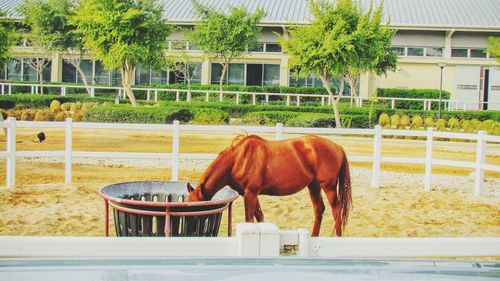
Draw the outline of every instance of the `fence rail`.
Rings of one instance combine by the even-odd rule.
[[[242,96],[251,96],[254,106],[257,102],[257,97],[264,97],[266,103],[269,103],[271,97],[285,97],[287,107],[294,103],[297,107],[303,104],[303,99],[310,98],[316,98],[321,100],[321,105],[331,104],[331,99],[328,95],[318,94],[273,93],[255,92],[226,91],[210,90],[190,90],[191,95],[205,96],[205,101],[209,102],[210,94],[215,94],[219,95],[219,101],[223,100],[224,96],[230,96],[235,97],[235,103],[239,104]],[[483,110],[483,106],[487,105],[489,110],[500,110],[500,102],[484,101],[466,101],[450,99],[444,99],[441,101],[443,110],[454,111]],[[88,85],[90,86],[61,84],[60,85],[48,84],[44,84],[43,88],[59,88],[60,96],[66,96],[68,89],[90,89],[90,93],[91,97],[95,97],[96,90],[116,90],[117,96],[123,99],[127,98],[123,87],[117,86]],[[181,101],[181,93],[187,93],[188,89],[172,89],[148,87],[133,87],[133,91],[139,91],[146,92],[146,100],[158,101],[158,93],[163,92],[168,92],[175,93],[176,101]],[[422,102],[422,110],[436,110],[436,107],[433,108],[433,103],[439,103],[439,99],[417,98],[404,98],[378,97],[375,99],[390,102],[392,109],[396,109],[400,102],[405,101],[413,101]],[[0,94],[12,94],[12,86],[18,86],[29,87],[32,94],[39,94],[40,84],[0,82]],[[356,107],[362,107],[364,103],[374,98],[372,97],[353,97]],[[351,99],[351,96],[341,96],[340,99]],[[191,101],[191,96],[186,94],[186,101]]]
[[[496,237],[452,238],[363,238],[347,237],[343,238],[323,237],[310,237],[308,230],[302,229],[295,231],[283,231],[271,223],[241,223],[236,226],[236,237],[205,237],[201,238],[189,237],[119,237],[30,237],[0,236],[0,258],[71,258],[134,257],[201,257],[275,257],[280,256],[282,250],[289,248],[297,248],[296,255],[300,257],[373,258],[393,258],[466,257],[492,257],[500,255],[500,238]]]
[[[252,133],[275,133],[275,139],[282,139],[284,133],[293,134],[351,135],[373,136],[373,156],[354,156],[348,157],[350,162],[372,162],[372,187],[376,188],[380,187],[381,169],[381,163],[413,163],[425,164],[423,187],[425,191],[431,190],[433,165],[442,165],[474,169],[474,195],[479,196],[482,192],[484,181],[484,171],[491,171],[500,172],[500,166],[485,163],[486,147],[486,141],[493,143],[500,143],[500,137],[487,135],[483,130],[476,134],[466,134],[446,132],[434,132],[432,128],[428,128],[427,131],[411,131],[383,130],[381,126],[376,125],[374,129],[343,129],[321,128],[297,128],[285,127],[281,124],[271,127],[191,125],[180,125],[178,121],[174,121],[172,125],[168,124],[126,124],[92,123],[74,122],[69,118],[64,122],[47,122],[17,121],[12,116],[0,124],[0,128],[7,128],[7,150],[0,153],[0,158],[7,158],[6,179],[7,188],[15,188],[16,168],[16,158],[21,157],[63,157],[65,166],[65,184],[72,184],[72,168],[73,158],[120,158],[143,159],[168,159],[171,163],[171,180],[177,181],[179,177],[179,165],[180,159],[214,159],[217,154],[180,153],[180,134],[185,131],[223,132],[246,131]],[[73,129],[141,130],[159,130],[172,132],[172,150],[164,153],[118,152],[107,152],[103,151],[87,152],[73,150]],[[16,151],[16,128],[57,128],[65,130],[65,151]],[[382,137],[391,135],[426,137],[426,153],[424,158],[390,157],[382,156]],[[476,162],[469,162],[433,158],[433,143],[436,137],[443,138],[472,140],[476,142]]]

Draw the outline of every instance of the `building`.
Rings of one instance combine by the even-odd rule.
[[[488,36],[500,36],[500,0],[384,0],[384,22],[390,20],[390,27],[398,30],[393,40],[393,50],[399,54],[397,71],[388,73],[387,77],[376,77],[369,74],[361,75],[359,88],[360,96],[373,96],[377,88],[439,88],[442,68],[443,89],[451,92],[454,99],[467,102],[468,109],[483,109],[482,102],[498,102],[487,108],[500,110],[500,71],[498,63],[486,51]],[[295,24],[308,24],[310,17],[307,0],[256,0],[250,1],[228,0],[202,0],[201,4],[210,5],[226,11],[231,6],[245,5],[250,12],[263,7],[267,13],[262,22],[261,47],[241,59],[234,61],[229,67],[227,83],[241,85],[321,86],[321,82],[314,76],[297,79],[289,67],[289,59],[282,51],[277,34],[284,34],[289,26]],[[175,31],[170,35],[168,44],[170,49],[186,48],[197,62],[193,83],[210,84],[217,84],[221,73],[221,67],[217,62],[204,57],[202,52],[188,42],[183,31]],[[27,46],[25,41],[14,48],[14,58],[0,70],[0,79],[11,80],[36,80],[36,74],[23,62],[22,57],[28,57],[34,53],[33,49]],[[190,0],[160,0],[164,5],[166,21],[173,25],[187,27],[193,26],[197,19]],[[80,82],[73,67],[67,63],[65,57],[56,53],[48,56],[52,63],[45,72],[45,77],[54,82]],[[183,83],[182,79],[166,71],[159,72],[152,70],[147,66],[137,67],[134,84],[141,85]],[[92,84],[120,84],[120,76],[118,72],[107,73],[98,61],[93,61],[89,59],[83,62],[83,68]],[[0,3],[0,9],[8,11],[11,18],[19,17],[15,10],[22,0],[10,0]],[[374,4],[378,5],[382,0],[374,0]]]

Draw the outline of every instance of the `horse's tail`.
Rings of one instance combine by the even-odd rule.
[[[352,196],[351,187],[349,166],[346,154],[343,152],[343,160],[338,179],[338,194],[337,199],[339,206],[338,210],[337,208],[336,220],[339,220],[342,231],[346,225],[348,219],[349,213],[352,203]]]

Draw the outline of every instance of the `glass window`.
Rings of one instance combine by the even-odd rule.
[[[296,71],[290,70],[289,82],[289,86],[296,86],[300,87],[301,86],[305,86],[306,82],[306,78],[298,76],[295,72]]]
[[[241,64],[233,63],[229,65],[229,84],[236,85],[244,85],[244,64]]]
[[[266,52],[281,52],[282,50],[281,45],[277,44],[270,43],[266,43]]]
[[[12,57],[9,61],[7,68],[7,80],[18,81],[22,80],[21,79],[21,66],[22,68],[21,60],[13,58]]]
[[[424,53],[423,48],[413,47],[408,47],[407,50],[407,55],[410,56],[423,56]]]
[[[199,50],[196,44],[192,42],[188,42],[188,50]]]
[[[259,44],[248,49],[249,52],[263,52],[264,48],[264,44],[262,43],[257,43]]]
[[[181,72],[175,71],[169,71],[169,84],[183,84],[185,83],[185,79],[183,74]]]
[[[121,70],[118,70],[116,69],[111,72],[111,85],[116,86],[121,86],[122,84]]]
[[[211,84],[219,84],[222,72],[222,65],[218,63],[212,63],[211,66]],[[227,82],[227,75],[226,73],[223,83],[226,84]]]
[[[426,48],[426,56],[429,57],[443,57],[443,48]]]
[[[246,85],[249,86],[261,86],[263,81],[263,65],[261,64],[247,64],[247,70]]]
[[[452,57],[456,57],[467,58],[468,56],[468,49],[454,48],[453,47],[451,54]]]
[[[76,83],[76,77],[77,73],[76,72],[76,68],[70,63],[65,59],[63,59],[62,62],[62,82]]]
[[[86,81],[90,84],[91,78],[92,78],[92,74],[93,62],[90,60],[81,60],[80,65],[80,67],[85,76]],[[79,73],[77,71],[76,79],[77,77],[77,83],[83,83],[83,79]]]
[[[263,85],[268,86],[277,86],[279,85],[280,77],[280,65],[278,64],[265,64],[264,67],[264,78]]]
[[[398,56],[404,56],[405,54],[405,48],[403,47],[393,47],[392,46],[391,51]]]
[[[486,58],[486,50],[484,49],[472,49],[471,48],[470,53],[471,58]]]
[[[170,46],[170,50],[186,50],[187,48],[187,42],[185,41],[171,41]]]
[[[151,82],[152,85],[161,85],[168,84],[168,72],[164,70],[160,70],[162,71],[152,71],[152,75]]]
[[[5,64],[0,63],[0,80],[4,80],[6,79],[5,74],[6,76],[6,72],[5,68],[6,68]]]
[[[138,65],[135,70],[135,85],[150,85],[150,79],[151,71],[150,66],[146,66]]]
[[[38,81],[38,75],[36,71],[32,66],[35,66],[36,64],[36,60],[32,59],[26,59],[24,60],[23,69],[23,75],[22,80],[25,81]]]
[[[201,79],[202,67],[201,63],[192,63],[190,66],[190,70],[192,79],[191,83],[194,84],[201,84]]]
[[[46,81],[51,81],[51,75],[52,63],[51,60],[43,70],[42,72],[43,80]]]
[[[109,79],[109,74],[104,68],[101,62],[99,61],[95,61],[95,69],[94,84],[103,85],[109,85],[110,80]]]

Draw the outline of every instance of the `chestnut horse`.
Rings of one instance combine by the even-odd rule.
[[[220,152],[216,158],[204,172],[195,189],[188,185],[189,196],[187,201],[196,201],[209,200],[222,188],[227,185],[244,197],[245,213],[246,222],[253,222],[255,217],[258,222],[264,221],[264,217],[257,196],[261,194],[279,196],[290,195],[298,192],[307,186],[314,209],[315,217],[312,236],[318,236],[325,207],[321,194],[321,189],[325,193],[331,207],[335,223],[334,228],[337,236],[341,236],[348,217],[350,206],[352,202],[349,167],[345,152],[342,147],[331,141],[321,137],[311,135],[293,139],[278,141],[268,141],[256,135],[236,137],[232,145]]]

